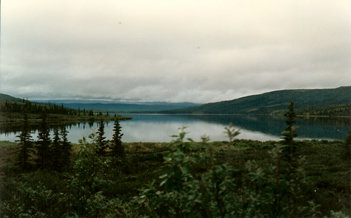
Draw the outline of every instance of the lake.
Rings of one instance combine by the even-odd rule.
[[[281,119],[264,116],[223,115],[174,115],[152,114],[123,114],[134,119],[126,121],[121,121],[123,135],[122,140],[126,142],[168,142],[172,140],[171,135],[178,134],[180,126],[187,126],[186,131],[189,132],[188,137],[199,142],[202,135],[206,135],[210,137],[211,141],[217,141],[226,140],[226,136],[223,128],[231,122],[235,128],[240,129],[241,133],[237,138],[242,139],[248,139],[265,141],[270,140],[280,140],[280,134],[286,126],[284,119]],[[350,119],[346,120],[327,120],[329,119],[306,120],[298,119],[296,124],[298,128],[297,131],[299,139],[313,139],[344,140],[347,136],[350,124]],[[80,139],[96,131],[98,127],[97,123],[90,124],[86,123],[82,123],[66,127],[69,130],[68,139],[72,142],[76,143]],[[15,141],[18,133],[12,132],[3,133],[0,128],[0,140]],[[105,123],[105,135],[108,139],[112,139],[113,129],[113,121]],[[37,136],[37,131],[33,131],[32,135],[35,140]]]

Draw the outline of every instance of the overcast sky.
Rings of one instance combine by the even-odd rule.
[[[189,102],[209,102],[232,99],[242,96],[280,89],[303,88],[329,88],[351,85],[351,0],[345,0],[220,0],[33,0],[2,0],[1,55],[0,92],[30,99],[73,99],[77,98],[92,99],[96,98],[152,101]]]

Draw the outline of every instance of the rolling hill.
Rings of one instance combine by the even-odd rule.
[[[341,87],[333,89],[306,89],[286,90],[274,91],[261,94],[244,97],[228,101],[204,104],[199,106],[169,111],[165,113],[186,114],[272,114],[280,114],[285,111],[291,99],[295,104],[295,109],[298,111],[303,111],[306,113],[317,111],[321,111],[322,108],[327,111],[329,107],[334,111],[338,111],[340,106],[341,107],[349,112],[351,101],[351,86]]]
[[[23,99],[0,93],[0,113],[9,115],[10,114],[16,113],[21,114],[18,116],[23,116],[24,113],[29,114],[40,114],[44,113],[51,114],[59,114],[72,115],[77,113],[78,111],[53,104],[48,104],[33,102]]]
[[[16,102],[23,102],[23,99],[18,98],[10,96],[11,95],[1,94],[0,92],[0,103],[1,101],[5,102],[3,101]]]

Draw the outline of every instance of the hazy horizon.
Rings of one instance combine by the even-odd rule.
[[[37,98],[33,97],[27,100],[44,102],[47,101],[60,101],[65,102],[63,101],[79,102],[108,103],[159,103],[193,103],[197,104],[208,103],[214,103],[212,102],[200,102],[200,103],[188,101],[171,102],[169,101],[150,101],[136,100],[116,99],[96,98],[70,98],[72,99],[66,98]],[[225,99],[221,101],[224,101],[233,100],[254,95],[258,95],[270,92],[279,91],[283,91],[281,90],[269,90],[271,91],[256,93],[249,95],[240,96],[236,98],[230,99]],[[350,87],[348,86],[338,86],[340,87],[328,88],[313,88],[316,89],[333,89],[343,87]],[[311,90],[308,88],[304,88],[306,89],[282,89],[285,90]],[[17,97],[19,96],[15,96],[13,97]]]
[[[277,90],[288,89],[334,88],[351,85],[351,1],[344,0],[334,1],[320,0],[302,1],[290,0],[282,2],[273,0],[261,1],[204,0],[200,2],[181,0],[177,1],[135,0],[121,2],[117,1],[67,0],[34,0],[28,1],[13,0],[1,2],[1,40],[0,93],[37,100],[80,99],[158,102],[189,102],[202,103],[222,101]]]

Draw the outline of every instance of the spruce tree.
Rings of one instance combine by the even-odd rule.
[[[52,160],[52,169],[55,170],[60,171],[62,168],[62,160],[61,162],[62,152],[60,140],[58,127],[57,129],[56,127],[54,130],[54,136],[52,144],[51,152]]]
[[[67,136],[68,132],[65,127],[62,127],[60,134],[61,134],[62,145],[61,148],[62,149],[60,153],[61,153],[61,159],[63,167],[68,167],[70,164],[70,159],[72,148],[71,144],[68,141]]]
[[[18,157],[18,165],[24,170],[29,168],[30,166],[29,162],[28,161],[31,155],[32,150],[32,145],[33,141],[31,136],[28,123],[28,119],[27,114],[24,114],[24,119],[23,123],[22,132],[17,136],[19,139],[20,149]]]
[[[105,153],[105,149],[107,148],[107,144],[105,140],[106,137],[104,135],[104,121],[102,120],[100,120],[99,126],[97,134],[97,153],[100,155],[104,155]]]
[[[45,112],[42,116],[42,120],[39,129],[37,145],[36,149],[37,151],[37,158],[36,163],[37,161],[37,166],[42,169],[47,168],[49,167],[50,159],[51,161],[50,152],[50,142],[51,144],[50,136],[50,132],[46,119],[46,115]]]
[[[351,128],[349,132],[349,133],[345,142],[345,159],[348,161],[350,161],[351,151]]]
[[[290,144],[293,143],[294,137],[298,136],[297,135],[296,132],[296,128],[294,125],[296,121],[295,122],[296,115],[294,111],[294,104],[291,100],[290,103],[288,110],[284,115],[286,118],[286,123],[287,127],[286,128],[282,133],[284,140],[286,144]]]
[[[116,119],[114,125],[114,131],[112,144],[111,148],[112,152],[114,158],[119,157],[125,157],[125,154],[124,147],[123,147],[121,139],[123,135],[121,132],[121,127],[119,123],[118,119]]]
[[[288,174],[292,174],[295,170],[297,166],[297,150],[296,145],[294,142],[294,137],[298,136],[297,135],[296,132],[295,121],[296,115],[294,111],[294,104],[291,100],[289,105],[288,110],[284,115],[286,117],[286,121],[285,121],[287,126],[285,130],[282,133],[284,141],[285,146],[286,146],[283,150],[283,156],[287,161],[289,165],[288,170]]]

